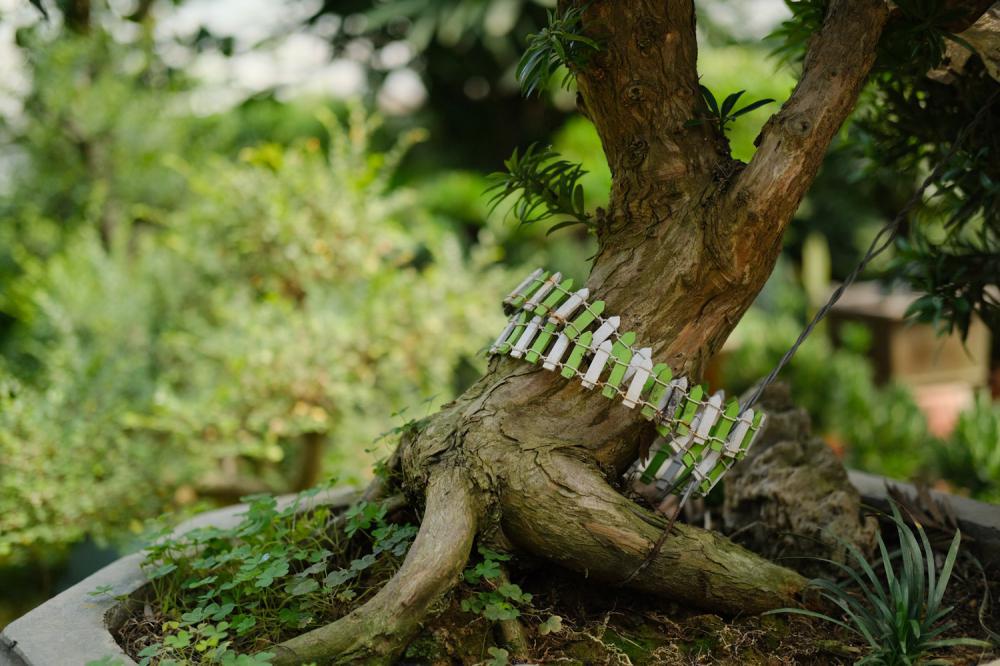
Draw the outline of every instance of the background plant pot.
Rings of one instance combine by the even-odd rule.
[[[953,516],[964,536],[969,537],[975,542],[982,558],[994,562],[1000,562],[1000,506],[931,489],[926,491],[933,500],[944,505],[945,509]],[[908,499],[918,498],[918,489],[911,484],[856,470],[849,470],[848,475],[851,482],[858,490],[865,504],[883,510],[889,511],[890,488],[894,488]]]
[[[66,664],[82,664],[107,657],[116,658],[124,665],[135,664],[120,648],[111,633],[125,618],[125,604],[119,599],[134,596],[148,581],[141,568],[144,554],[139,552],[121,558],[53,598],[7,626],[0,635],[0,666],[52,666]],[[211,526],[227,529],[239,523],[247,505],[238,504],[201,514],[183,523],[174,530],[174,536],[202,527]],[[346,506],[358,496],[356,488],[334,488],[317,495],[313,502],[337,506]],[[286,495],[278,499],[279,510],[295,500],[296,495]],[[98,595],[92,594],[97,588],[108,592]]]

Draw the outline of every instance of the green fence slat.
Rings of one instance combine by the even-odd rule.
[[[565,331],[567,335],[571,340],[576,338],[589,326],[594,322],[596,318],[602,314],[605,308],[605,301],[598,301],[592,304],[579,315],[571,322],[566,325]]]
[[[615,341],[612,346],[611,357],[615,362],[606,385],[602,391],[602,395],[608,398],[614,398],[617,394],[617,388],[621,385],[633,353],[631,345],[635,343],[636,335],[634,332],[626,332]]]
[[[543,273],[536,277],[528,287],[521,293],[512,299],[510,305],[516,308],[522,307],[527,301],[546,281],[550,274],[548,271],[543,271]]]
[[[592,333],[588,331],[578,338],[568,360],[565,364],[561,373],[563,377],[570,378],[574,377],[579,368],[585,353],[589,350],[589,346],[592,339]]]
[[[530,349],[525,356],[525,360],[532,363],[536,363],[544,352],[551,340],[555,335],[557,326],[553,323],[549,322],[543,328]]]
[[[572,288],[574,280],[569,278],[558,285],[533,311],[535,315],[545,316],[554,309],[565,299],[571,294],[568,294]]]
[[[668,365],[663,362],[654,366],[652,375],[644,389],[644,393],[649,390],[651,385],[652,390],[647,400],[651,404],[646,406],[642,409],[641,413],[645,418],[650,419],[654,417],[656,413],[655,405],[661,400],[668,389],[668,385],[672,378],[672,371]]]
[[[511,350],[526,326],[529,317],[528,313],[522,311],[517,316],[514,327],[505,342],[500,345],[497,353],[506,354]]]

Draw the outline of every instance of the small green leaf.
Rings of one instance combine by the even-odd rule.
[[[515,602],[522,603],[530,603],[532,596],[531,594],[524,593],[518,585],[511,583],[506,583],[499,586],[497,590],[501,595]]]
[[[736,118],[741,116],[765,105],[774,102],[775,100],[769,98],[756,101],[743,107],[739,110],[732,114],[731,118]]]
[[[311,578],[300,578],[292,581],[285,587],[285,591],[292,596],[302,596],[318,590],[320,586],[316,580]]]
[[[551,226],[546,232],[547,236],[561,229],[581,224],[583,224],[581,221],[575,219],[564,221]]]
[[[508,554],[495,551],[485,546],[479,545],[478,550],[479,554],[485,559],[492,560],[498,562],[503,562],[511,560],[511,556]]]
[[[508,602],[504,601],[488,603],[483,610],[482,615],[487,619],[493,621],[503,621],[517,619],[520,615],[520,611],[514,606]]]
[[[337,587],[357,576],[358,572],[347,569],[342,569],[331,572],[324,580],[324,587],[328,588],[328,589]]]
[[[197,589],[197,588],[209,585],[217,580],[219,578],[216,576],[209,576],[189,583],[187,587],[190,589]]]
[[[156,568],[146,576],[150,580],[155,580],[163,577],[177,570],[177,565],[173,563],[163,563]]]
[[[113,590],[113,586],[109,584],[99,586],[92,591],[88,592],[88,596],[99,596],[110,595]]]
[[[539,625],[539,633],[543,636],[553,633],[557,633],[562,630],[562,618],[557,615],[550,615],[544,622]]]
[[[719,106],[713,93],[704,85],[698,85],[704,101],[714,116],[719,116]]]
[[[505,649],[494,647],[488,648],[488,652],[491,656],[491,659],[486,662],[486,666],[508,666],[509,652]]]
[[[163,642],[166,647],[177,649],[181,649],[191,645],[191,634],[187,631],[181,630],[176,634],[165,636]]]
[[[728,117],[729,113],[734,107],[738,100],[745,92],[745,90],[741,90],[727,96],[721,107],[720,114],[723,117]]]

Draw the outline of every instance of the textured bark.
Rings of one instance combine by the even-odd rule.
[[[831,0],[826,21],[807,54],[803,76],[794,93],[762,131],[756,156],[748,166],[732,159],[726,139],[711,125],[684,127],[699,111],[693,0],[593,0],[586,5],[582,30],[601,43],[601,50],[577,72],[580,109],[596,126],[614,178],[609,207],[599,215],[599,249],[587,285],[640,341],[677,372],[697,378],[763,286],[778,257],[783,232],[816,173],[829,142],[851,110],[875,58],[875,48],[889,14],[883,0]],[[342,620],[286,644],[300,658],[385,660],[400,648],[436,596],[450,588],[477,530],[519,549],[607,582],[623,582],[650,554],[665,520],[624,498],[611,485],[654,431],[637,413],[561,377],[520,361],[496,358],[483,378],[402,442],[393,463],[407,496],[418,502],[427,493],[427,508],[420,534],[402,570],[375,599]],[[656,557],[628,586],[722,613],[755,612],[796,603],[806,580],[712,533],[679,524]],[[455,485],[450,498],[442,487],[442,478]]]
[[[520,548],[544,556],[565,567],[606,583],[621,583],[642,564],[668,521],[661,515],[642,509],[612,488],[593,467],[562,453],[546,453],[520,463],[501,499],[504,530]],[[716,533],[678,524],[648,567],[638,577],[627,582],[628,587],[669,598],[696,608],[709,608],[725,614],[758,613],[792,602],[804,583],[800,575],[762,559]]]

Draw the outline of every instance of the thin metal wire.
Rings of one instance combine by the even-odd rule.
[[[985,116],[1000,92],[993,93],[969,124],[963,128],[948,151],[892,220],[879,231],[861,260],[834,292],[828,300],[817,312],[795,341],[767,376],[756,385],[753,393],[745,404],[741,404],[741,411],[751,407],[757,402],[765,389],[774,382],[780,372],[789,362],[807,338],[838,301],[846,290],[858,277],[871,261],[891,247],[898,236],[908,213],[921,201],[926,190],[939,177],[971,131]]]

